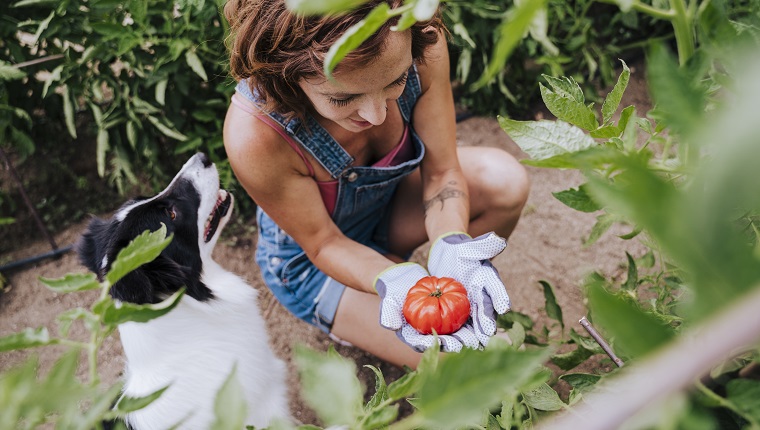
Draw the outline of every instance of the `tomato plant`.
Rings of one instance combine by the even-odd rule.
[[[409,290],[403,309],[404,316],[410,325],[423,334],[430,334],[434,332],[443,335],[452,333],[459,329],[469,318],[470,306],[466,290],[462,284],[452,278],[428,276],[421,279]]]

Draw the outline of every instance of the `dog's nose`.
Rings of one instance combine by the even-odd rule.
[[[204,153],[199,153],[199,157],[205,169],[206,168],[211,167],[212,163],[208,156]]]

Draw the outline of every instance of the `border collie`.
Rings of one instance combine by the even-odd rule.
[[[284,363],[273,354],[257,301],[257,291],[238,276],[223,268],[210,257],[221,232],[232,214],[233,195],[219,188],[219,174],[206,155],[198,153],[189,160],[165,190],[151,198],[138,198],[125,203],[110,220],[93,218],[79,242],[78,251],[81,262],[101,278],[106,274],[119,251],[145,230],[155,231],[164,223],[173,239],[157,259],[130,273],[111,287],[110,293],[115,300],[140,304],[158,303],[181,288],[186,288],[180,303],[166,315],[145,323],[128,322],[118,327],[126,359],[124,395],[132,397],[145,396],[166,386],[170,386],[158,399],[143,409],[130,413],[125,419],[128,426],[136,430],[173,428],[206,429],[215,420],[214,403],[217,392],[235,365],[248,409],[246,424],[259,428],[266,427],[276,418],[289,419]]]

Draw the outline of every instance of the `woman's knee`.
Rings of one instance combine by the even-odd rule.
[[[482,151],[475,157],[468,157],[470,165],[464,169],[469,170],[468,177],[470,192],[477,201],[473,201],[474,206],[481,206],[483,210],[495,209],[510,212],[521,211],[527,201],[530,190],[530,180],[525,167],[506,151],[495,148],[478,148]]]

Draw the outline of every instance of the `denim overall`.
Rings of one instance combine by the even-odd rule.
[[[414,155],[413,159],[391,167],[371,167],[353,166],[353,159],[310,114],[306,120],[309,127],[303,127],[301,119],[287,120],[279,114],[273,113],[268,115],[282,126],[287,133],[316,159],[339,183],[336,204],[331,218],[347,237],[381,252],[386,252],[389,209],[389,203],[399,182],[418,167],[424,155],[424,146],[414,130],[410,129]],[[278,300],[297,317],[330,333],[339,301],[346,287],[318,270],[308,258],[302,248],[262,210],[257,208],[258,240],[255,259],[261,270],[263,280]],[[405,122],[410,124],[413,108],[421,92],[416,66],[412,66],[403,92],[397,102]],[[246,81],[241,81],[235,89],[242,95],[255,102],[256,98],[251,92]]]

